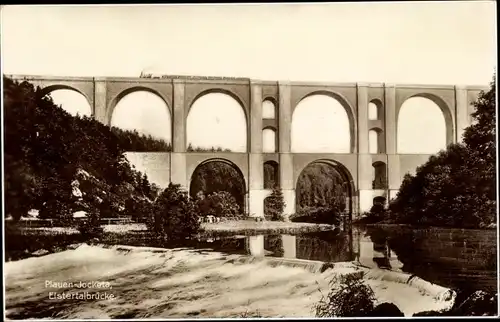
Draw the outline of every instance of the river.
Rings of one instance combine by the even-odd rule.
[[[378,301],[395,303],[407,317],[421,311],[442,309],[450,306],[443,298],[443,288],[415,278],[410,283],[406,272],[446,287],[464,286],[472,288],[496,288],[496,231],[426,230],[407,230],[391,227],[354,228],[346,232],[336,231],[297,235],[273,235],[235,236],[199,240],[188,249],[155,249],[131,246],[81,246],[75,249],[6,263],[4,267],[6,288],[5,298],[7,319],[44,318],[73,319],[92,318],[133,318],[232,317],[314,317],[313,307],[330,288],[329,283],[334,276],[361,270],[366,271],[366,282],[374,291]],[[54,294],[85,292],[113,294],[114,298],[85,300],[79,299],[54,299]],[[46,285],[51,282],[69,282],[103,281],[110,284],[109,288],[79,287],[72,285]],[[334,263],[333,267],[325,269],[324,261]]]
[[[495,230],[452,229],[444,228],[415,229],[395,226],[373,226],[366,227],[352,227],[348,232],[326,231],[295,236],[291,235],[272,235],[238,236],[205,239],[198,242],[197,247],[236,254],[299,259],[336,263],[353,261],[369,268],[378,268],[409,273],[436,284],[451,288],[474,290],[479,289],[496,292],[497,288],[497,244],[498,238]]]

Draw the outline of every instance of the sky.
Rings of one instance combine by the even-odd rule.
[[[496,4],[492,1],[479,1],[453,2],[390,2],[313,4],[112,6],[8,6],[2,8],[2,67],[5,74],[55,75],[64,76],[139,76],[143,70],[169,74],[248,77],[256,79],[273,80],[442,84],[464,84],[487,85],[493,77],[496,61]],[[325,97],[311,97],[301,102],[294,115],[292,126],[292,145],[296,151],[341,152],[350,140],[346,126],[346,116],[335,100]],[[203,146],[212,145],[244,151],[246,146],[244,113],[238,103],[221,94],[210,94],[196,102],[188,118],[188,142]],[[423,98],[406,102],[402,109],[398,139],[399,153],[432,153],[442,147],[445,135],[444,120],[437,107]],[[124,128],[137,128],[146,133],[170,140],[170,116],[163,102],[144,93],[135,93],[123,99],[115,111],[113,123]],[[54,100],[68,110],[84,112],[90,108],[75,97],[75,92],[53,92]],[[264,145],[271,150],[272,137],[266,133]]]

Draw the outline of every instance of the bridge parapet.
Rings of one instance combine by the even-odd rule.
[[[466,84],[421,84],[399,83],[363,82],[337,82],[315,81],[295,81],[265,80],[242,77],[216,76],[175,75],[156,75],[148,74],[136,77],[119,77],[99,76],[93,77],[71,76],[32,75],[14,74],[4,74],[5,76],[15,80],[23,80],[46,81],[52,82],[61,81],[65,82],[74,81],[99,81],[122,82],[170,82],[174,80],[179,80],[187,82],[206,82],[211,83],[216,82],[220,82],[224,84],[240,84],[244,83],[271,86],[277,86],[280,84],[286,84],[295,87],[358,87],[372,87],[376,88],[391,87],[403,89],[423,89],[427,90],[444,89],[452,90],[457,89],[463,89],[471,91],[489,90],[488,85]]]

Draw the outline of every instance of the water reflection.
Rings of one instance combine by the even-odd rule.
[[[420,229],[385,227],[371,227],[366,230],[366,235],[374,244],[386,243],[393,254],[397,254],[397,259],[401,264],[400,270],[414,274],[428,281],[445,286],[467,290],[475,290],[480,289],[497,292],[497,244],[498,238],[495,230],[448,229],[442,228]]]
[[[200,241],[196,247],[207,248],[222,252],[251,255],[257,257],[267,256],[285,258],[311,260],[326,262],[341,262],[354,261],[366,267],[386,269],[406,272],[443,286],[473,289],[481,288],[487,290],[496,289],[496,231],[491,230],[485,231],[440,229],[422,230],[391,228],[364,228],[352,227],[346,231],[335,231],[312,233],[300,235],[268,235],[220,237]]]

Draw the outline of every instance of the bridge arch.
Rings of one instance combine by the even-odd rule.
[[[44,96],[61,91],[68,91],[74,93],[78,95],[86,101],[86,107],[87,113],[83,114],[90,117],[94,114],[93,107],[93,100],[83,91],[75,87],[63,84],[54,84],[41,88],[42,94]],[[69,110],[65,109],[67,111],[72,114]],[[51,98],[55,99],[54,97]]]
[[[372,163],[372,189],[379,190],[383,190],[388,188],[387,166],[385,162],[379,161],[375,161],[377,162]]]
[[[292,122],[291,127],[291,134],[290,132],[292,147],[293,145],[293,124],[295,113],[305,99],[312,97],[319,96],[328,97],[332,99],[341,105],[346,114],[349,128],[348,132],[349,136],[349,151],[345,153],[356,153],[357,128],[357,124],[355,118],[355,114],[354,109],[349,103],[347,99],[341,94],[333,91],[327,90],[315,90],[317,91],[312,91],[302,96],[298,99],[297,103],[292,105],[291,118]]]
[[[264,161],[263,168],[264,179],[263,181],[264,189],[273,189],[275,185],[279,186],[280,185],[279,170],[279,163],[273,160],[269,160],[265,162]]]
[[[278,115],[276,100],[272,97],[267,97],[263,99],[262,104],[262,118],[272,120],[277,119],[277,113]]]
[[[246,105],[244,101],[238,94],[233,91],[227,89],[215,87],[216,88],[211,88],[204,90],[200,92],[191,99],[186,105],[188,108],[185,115],[189,115],[191,109],[198,99],[199,99],[210,94],[223,94],[228,96],[232,98],[239,104],[242,109],[244,113],[246,122],[248,123],[249,113]]]
[[[275,127],[272,126],[268,126],[263,128],[262,133],[262,147],[263,153],[274,153],[278,152],[278,140],[277,131]]]
[[[370,154],[376,154],[385,153],[385,145],[383,131],[382,129],[377,127],[373,127],[368,131],[368,135],[369,151]]]
[[[168,110],[169,114],[172,119],[172,115],[173,115],[171,106],[170,106],[168,98],[163,95],[158,91],[152,88],[145,86],[139,85],[137,86],[132,86],[128,88],[123,90],[117,94],[110,100],[106,113],[106,119],[109,125],[110,124],[115,109],[119,102],[128,95],[137,92],[148,92],[155,95],[163,100]]]
[[[421,93],[417,93],[404,98],[401,103],[397,106],[396,113],[396,129],[397,127],[396,135],[397,149],[398,153],[403,153],[401,148],[401,135],[403,132],[402,128],[407,124],[403,123],[402,114],[404,118],[404,109],[410,108],[404,105],[408,103],[415,99],[423,99],[431,103],[433,107],[437,107],[441,113],[440,113],[443,118],[444,122],[445,140],[443,148],[447,145],[451,144],[453,141],[455,129],[454,128],[454,122],[453,113],[450,107],[443,98],[435,94],[423,92]],[[428,152],[412,152],[415,153],[426,153]],[[434,153],[438,151],[430,152],[430,151],[428,153]]]
[[[234,152],[247,152],[250,145],[249,124],[247,112],[242,99],[235,93],[225,89],[213,88],[202,91],[189,103],[186,118],[186,143],[195,146],[201,145],[197,141],[203,141],[202,145],[208,145],[219,146],[226,149],[230,149]],[[222,118],[224,127],[217,126],[201,121],[207,119],[207,115],[216,116],[217,124]],[[226,112],[222,112],[213,108],[222,107],[224,102],[227,105],[231,120],[229,120]],[[202,132],[210,132],[218,142],[206,142],[207,136]],[[220,102],[214,104],[211,100],[217,98],[217,100],[222,99]],[[220,142],[221,141],[227,141],[227,144]],[[192,131],[196,129],[197,133]],[[206,131],[201,132],[204,128]],[[229,143],[230,139],[233,142]],[[227,145],[232,145],[232,148]]]
[[[227,159],[214,157],[205,160],[198,164],[190,175],[189,178],[189,193],[191,197],[194,197],[201,191],[208,194],[215,191],[229,191],[237,201],[240,207],[241,212],[245,212],[246,208],[247,182],[249,181],[239,167],[233,162]],[[220,165],[216,168],[212,168],[203,175],[202,172],[206,166],[218,164]],[[211,187],[203,186],[199,183],[200,179],[205,182],[210,181]],[[223,177],[230,175],[236,176],[231,178]],[[233,174],[229,174],[229,173],[232,169]],[[197,178],[201,175],[204,178]]]
[[[373,99],[369,102],[368,107],[368,119],[373,121],[378,120],[382,120],[383,118],[383,110],[382,106],[383,106],[382,102],[378,99]]]
[[[150,135],[155,138],[170,143],[172,142],[172,114],[169,106],[163,97],[153,90],[145,90],[135,87],[121,92],[121,95],[118,96],[112,112],[109,116],[108,123],[110,126],[119,128],[123,130],[137,131],[140,135]]]
[[[351,217],[355,210],[354,207],[354,200],[356,189],[356,185],[352,175],[345,165],[337,161],[330,159],[318,159],[310,162],[306,165],[296,173],[296,177],[294,179],[295,184],[296,200],[296,208],[297,210],[299,205],[300,199],[299,201],[300,186],[299,188],[300,179],[305,170],[311,166],[318,164],[325,165],[333,168],[340,176],[343,181],[341,186],[346,194],[346,209]]]

